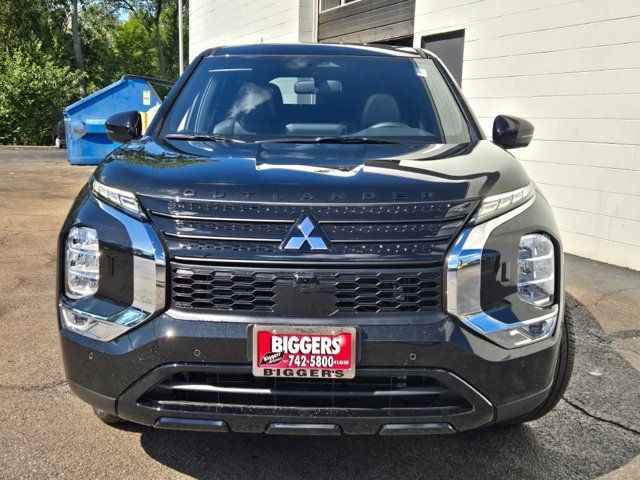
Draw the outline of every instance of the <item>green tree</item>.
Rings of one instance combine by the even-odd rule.
[[[42,43],[33,42],[18,49],[14,50],[11,57],[5,56],[0,63],[0,143],[27,144],[40,144],[49,142],[49,133],[54,123],[60,119],[60,114],[64,106],[70,103],[78,93],[68,87],[77,83],[77,73],[67,66],[61,66],[54,56],[42,50]]]
[[[155,45],[155,50],[157,57],[158,73],[163,76],[166,72],[166,62],[160,29],[160,21],[163,8],[168,2],[168,0],[111,0],[116,8],[127,13],[132,17],[136,18],[145,29],[150,39],[152,39]],[[177,4],[177,0],[174,0]]]
[[[155,48],[154,40],[148,35],[141,19],[136,16],[130,16],[128,20],[120,25],[115,32],[115,39],[113,51],[120,69],[121,74],[127,73],[154,76],[159,75],[159,68]]]
[[[82,96],[86,96],[87,92],[84,58],[82,51],[82,44],[80,36],[78,5],[78,0],[70,0],[71,29],[72,35],[72,41],[76,65],[81,74],[79,80],[80,91]]]
[[[174,2],[167,2],[168,4],[163,10],[160,21],[160,28],[162,41],[165,54],[167,61],[167,79],[176,79],[179,75],[179,52],[178,11],[178,4],[175,0]],[[188,45],[188,1],[185,0],[183,7],[183,45]]]
[[[53,122],[58,120],[62,109],[83,95],[83,81],[88,93],[103,88],[127,73],[174,79],[178,76],[178,47],[177,0],[0,0],[0,143],[40,143],[49,140],[49,130]],[[74,23],[74,5],[78,5]]]
[[[120,24],[113,12],[107,5],[101,2],[92,2],[84,6],[80,13],[79,22],[82,28],[81,32],[82,46],[88,83],[87,88],[90,93],[113,82],[122,75],[122,71],[119,67],[119,60],[114,51],[115,40]]]

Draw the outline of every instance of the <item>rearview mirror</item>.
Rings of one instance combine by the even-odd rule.
[[[142,122],[140,113],[137,111],[124,111],[111,116],[105,121],[106,133],[110,140],[120,143],[125,143],[141,136],[142,134]]]
[[[299,94],[330,94],[341,93],[342,89],[342,83],[337,80],[328,80],[312,79],[310,80],[300,80],[294,83],[294,93]]]
[[[502,115],[498,115],[495,119],[493,125],[493,142],[507,149],[525,147],[529,145],[532,139],[534,131],[534,126],[528,121],[518,117]]]

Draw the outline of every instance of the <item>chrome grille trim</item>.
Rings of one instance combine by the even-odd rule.
[[[407,203],[335,204],[282,204],[214,201],[183,199],[164,199],[141,196],[140,200],[156,227],[163,234],[170,258],[187,258],[194,262],[216,260],[221,262],[286,264],[292,261],[347,265],[382,262],[399,265],[415,262],[425,265],[441,264],[450,245],[478,204],[477,200],[465,200]],[[284,249],[283,245],[298,220],[305,215],[312,217],[328,242],[329,248],[320,252],[307,249]]]

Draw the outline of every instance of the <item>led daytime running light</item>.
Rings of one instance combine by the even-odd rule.
[[[492,217],[499,215],[523,203],[532,197],[534,193],[533,185],[531,183],[519,189],[509,192],[485,198],[482,203],[478,212],[476,221],[480,222]]]
[[[136,198],[133,193],[107,186],[94,179],[92,182],[92,190],[95,195],[100,198],[125,210],[126,211],[141,215],[142,211]]]

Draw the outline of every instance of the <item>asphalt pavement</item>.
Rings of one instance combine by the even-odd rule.
[[[54,291],[56,237],[71,203],[93,168],[68,166],[64,151],[42,148],[2,148],[0,156],[0,366],[0,478],[129,478],[268,479],[291,478],[319,479],[526,478],[640,478],[640,330],[640,273],[567,256],[567,289],[571,295],[569,302],[577,327],[577,359],[573,378],[565,397],[552,413],[539,420],[522,426],[484,429],[453,436],[409,437],[291,437],[163,431],[128,424],[115,428],[102,424],[85,404],[72,395],[64,379],[57,332]]]

